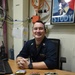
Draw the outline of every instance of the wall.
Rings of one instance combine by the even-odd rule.
[[[8,42],[8,50],[10,50],[13,46],[13,39],[12,32],[13,26],[13,22],[9,20],[8,22],[7,20],[7,32],[8,36],[7,34],[8,40],[7,38]],[[13,0],[8,0],[8,13],[7,13],[13,20]]]
[[[0,28],[0,47],[2,45],[3,37],[3,30],[4,29]]]
[[[15,28],[21,28],[22,27],[22,28],[25,27],[25,28],[28,27],[28,21],[27,21],[27,18],[28,18],[28,2],[29,0],[8,0],[7,2],[8,2],[8,12],[7,12],[7,15],[10,15],[8,17],[11,17],[11,19],[13,19],[13,21],[7,20],[7,33],[8,34],[7,37],[9,38],[7,40],[8,40],[8,52],[10,52],[10,50],[13,47],[14,48],[15,59],[17,55],[20,51],[21,50],[24,42],[24,40],[25,40],[23,36],[21,38],[16,38],[13,36],[13,29],[15,27]],[[2,33],[0,32],[0,41],[2,41],[2,37],[1,37]],[[15,20],[19,20],[15,22]],[[28,38],[28,35],[26,36]],[[9,57],[10,57],[10,54],[9,54]],[[21,35],[22,33],[20,34]],[[27,32],[28,32],[28,31]],[[15,32],[16,33],[16,32]],[[27,33],[28,34],[28,33]],[[27,39],[26,40],[27,40]]]
[[[12,48],[13,45],[12,28],[13,28],[12,23],[10,21],[6,21],[7,22],[7,33],[8,35],[7,35],[7,40],[9,40],[7,42],[8,43],[8,51],[10,48]],[[13,10],[12,10],[13,5],[12,4],[13,4],[13,0],[8,0],[7,2],[8,2],[8,8],[7,9],[9,10],[7,11],[7,16],[8,14],[10,15],[12,19],[13,13],[12,13]],[[0,46],[2,44],[2,41],[3,41],[3,28],[0,28]],[[0,27],[3,25],[0,25]],[[1,24],[1,23],[0,23]]]
[[[15,31],[13,35],[14,41],[14,48],[15,60],[16,58],[16,57],[21,50],[23,46],[24,42],[23,31],[24,26],[26,28],[28,25],[28,21],[27,23],[26,18],[28,18],[28,0],[13,0],[13,21],[14,19],[13,27],[13,31]],[[27,37],[26,35],[25,39]],[[16,20],[16,21],[15,22],[15,20]],[[27,30],[27,32],[28,32],[28,31]]]
[[[51,28],[49,28],[50,31],[48,37],[51,38],[59,38],[61,41],[61,56],[66,57],[67,61],[66,65],[64,62],[63,68],[66,70],[73,71],[75,72],[75,69],[72,68],[75,68],[74,64],[75,60],[75,45],[74,47],[75,43],[75,26],[70,26],[72,25],[68,26],[54,26]],[[49,27],[50,27],[50,26],[49,25]]]

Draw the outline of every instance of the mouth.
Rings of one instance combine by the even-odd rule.
[[[40,33],[36,33],[37,36],[43,35]]]

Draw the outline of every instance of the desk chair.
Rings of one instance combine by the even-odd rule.
[[[55,46],[56,46],[57,56],[57,69],[63,70],[62,69],[63,63],[66,63],[66,57],[61,57],[60,54],[60,39],[52,38],[49,39],[53,42],[54,42]]]

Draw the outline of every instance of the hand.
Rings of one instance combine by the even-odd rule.
[[[24,69],[24,68],[28,68],[29,63],[28,59],[26,59],[22,57],[17,57],[16,61],[19,67],[19,68]]]

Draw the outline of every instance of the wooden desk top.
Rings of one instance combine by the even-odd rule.
[[[28,75],[33,72],[37,72],[41,74],[39,75],[43,75],[47,72],[55,72],[59,75],[75,75],[75,73],[66,71],[60,70],[54,69],[56,70],[43,70],[31,69],[24,69],[26,70],[26,74],[24,75]],[[10,60],[8,61],[10,65],[13,72],[14,75],[16,71],[19,70],[19,69],[15,61],[16,60]]]

